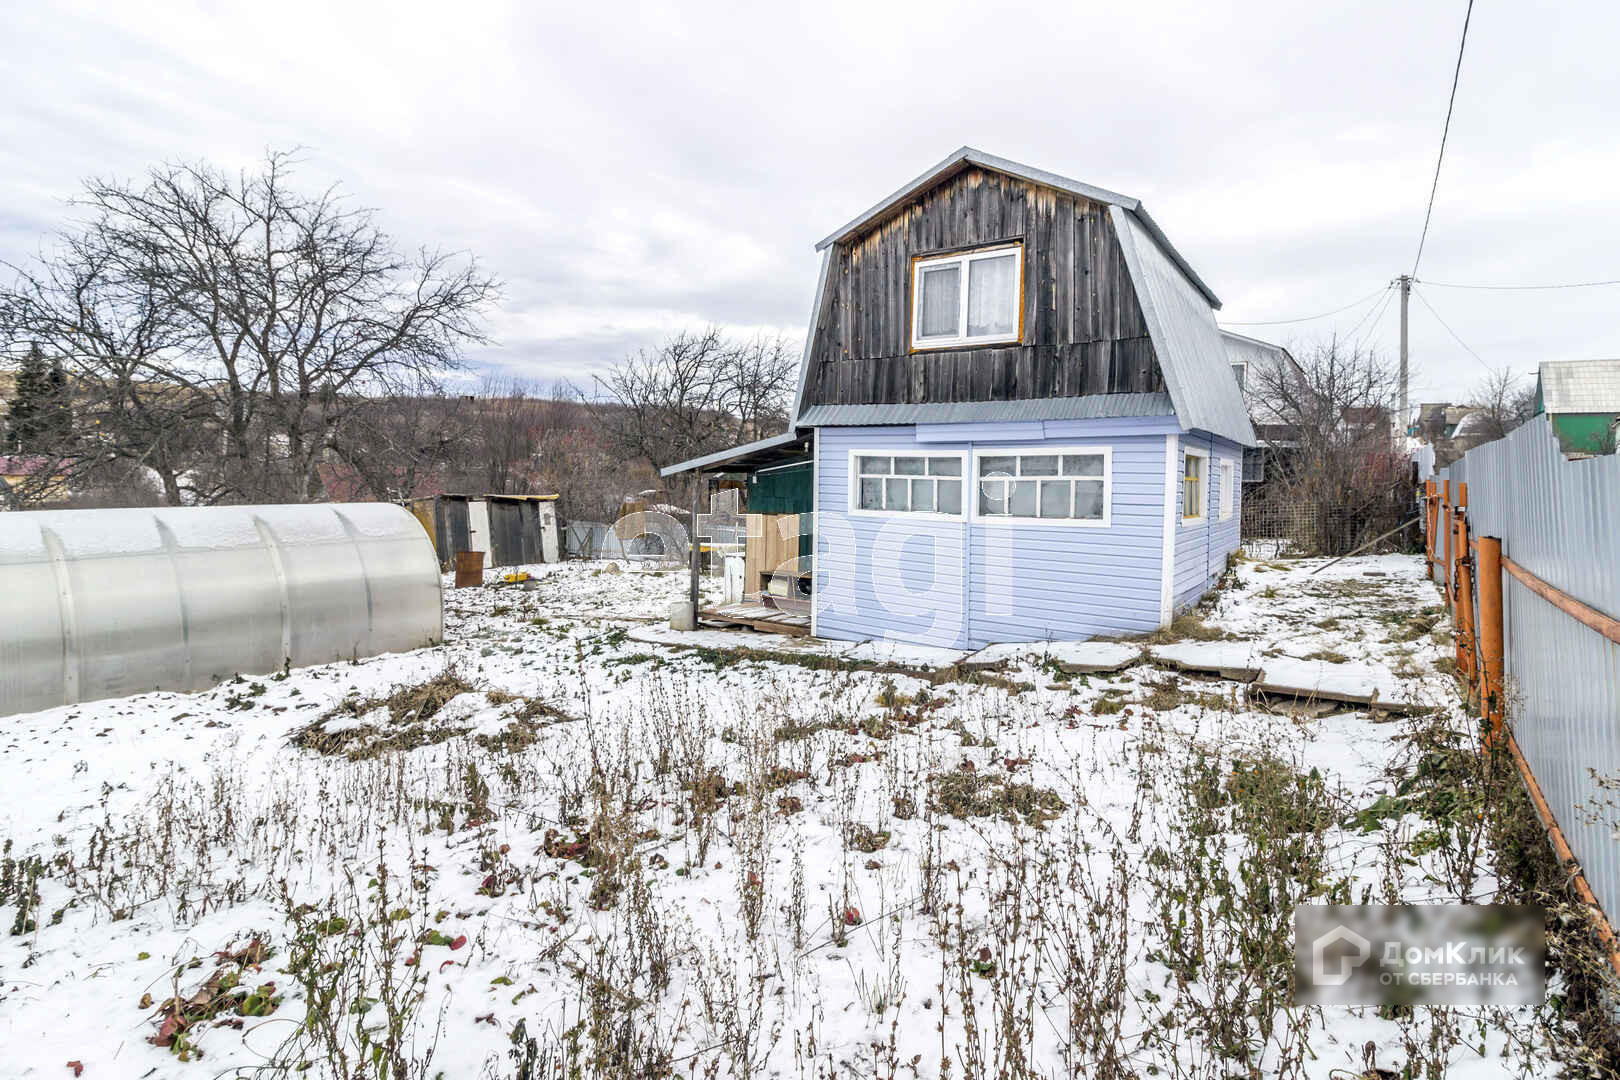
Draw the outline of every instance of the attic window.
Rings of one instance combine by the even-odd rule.
[[[1018,341],[1020,334],[1022,245],[1018,243],[914,260],[913,267],[912,349],[936,348]]]

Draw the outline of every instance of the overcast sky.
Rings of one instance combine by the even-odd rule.
[[[201,158],[236,169],[269,148],[306,147],[301,177],[312,187],[337,179],[403,242],[472,251],[506,284],[492,323],[499,347],[477,353],[476,364],[543,385],[563,376],[581,382],[636,346],[702,323],[803,335],[814,286],[818,238],[963,144],[1139,197],[1225,304],[1220,320],[1244,332],[1297,345],[1352,331],[1394,355],[1399,312],[1372,299],[1334,318],[1271,327],[1235,324],[1315,315],[1367,296],[1413,265],[1466,1],[1361,0],[1355,3],[907,4],[728,5],[351,3],[6,3],[0,122],[0,259],[28,258],[67,215],[65,204],[88,174],[134,177],[159,160]],[[1608,0],[1547,4],[1478,0],[1421,278],[1435,283],[1534,284],[1620,278],[1620,5]],[[1418,290],[1483,362],[1472,357],[1416,297],[1412,304],[1413,400],[1458,399],[1492,367],[1530,373],[1541,360],[1620,355],[1620,287],[1499,293],[1430,286]]]

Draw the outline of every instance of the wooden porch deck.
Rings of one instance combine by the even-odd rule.
[[[700,625],[704,623],[732,626],[747,626],[757,630],[794,636],[809,636],[811,623],[809,614],[785,611],[754,602],[745,602],[698,610],[698,620]]]

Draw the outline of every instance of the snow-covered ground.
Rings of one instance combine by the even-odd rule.
[[[662,1075],[944,1075],[1108,1074],[1350,1076],[1438,1055],[1457,1077],[1518,1076],[1544,1068],[1531,1017],[1489,1014],[1436,1041],[1426,1019],[1380,1020],[1373,1010],[1286,1010],[1288,961],[1240,962],[1273,946],[1289,914],[1259,910],[1255,873],[1286,901],[1489,899],[1490,871],[1433,852],[1432,824],[1414,812],[1350,817],[1387,794],[1434,731],[1465,730],[1437,596],[1416,558],[1389,556],[1321,563],[1245,561],[1188,632],[1225,635],[1252,656],[1368,665],[1436,712],[1413,718],[1249,699],[1242,685],[1142,662],[1113,674],[1065,675],[1036,645],[986,673],[957,668],[946,651],[806,642],[741,630],[679,635],[660,625],[687,578],[597,562],[534,567],[534,585],[447,591],[447,642],[438,648],[231,682],[199,695],[159,693],[0,719],[6,769],[0,836],[8,845],[0,935],[0,1075],[28,1076],[213,1077],[365,1058],[391,1018],[407,1034],[383,1050],[410,1076]],[[37,855],[39,905],[19,914],[18,895]],[[324,995],[319,1023],[303,1025],[310,995]]]

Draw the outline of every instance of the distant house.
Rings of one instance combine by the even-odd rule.
[[[821,242],[822,267],[790,430],[779,436],[674,466],[664,473],[745,472],[810,465],[806,521],[812,521],[810,630],[820,637],[850,640],[883,638],[955,647],[1148,631],[1165,624],[1214,585],[1239,541],[1241,458],[1255,435],[1213,314],[1220,302],[1135,199],[964,147],[839,228]]]
[[[1268,389],[1296,382],[1304,393],[1305,376],[1297,361],[1285,347],[1222,329],[1221,338],[1234,377],[1241,388],[1258,444],[1244,450],[1242,481],[1247,486],[1261,485],[1276,472],[1276,465],[1285,459],[1298,444],[1298,433],[1293,423],[1278,413],[1267,399]]]
[[[1620,359],[1543,362],[1538,370],[1535,407],[1536,413],[1546,413],[1565,454],[1610,454],[1616,450],[1616,428],[1620,423]]]
[[[15,455],[0,455],[0,507],[4,506],[9,492],[27,490],[33,502],[49,502],[65,497],[68,493],[66,485],[66,467],[60,458],[37,454],[19,454]]]

